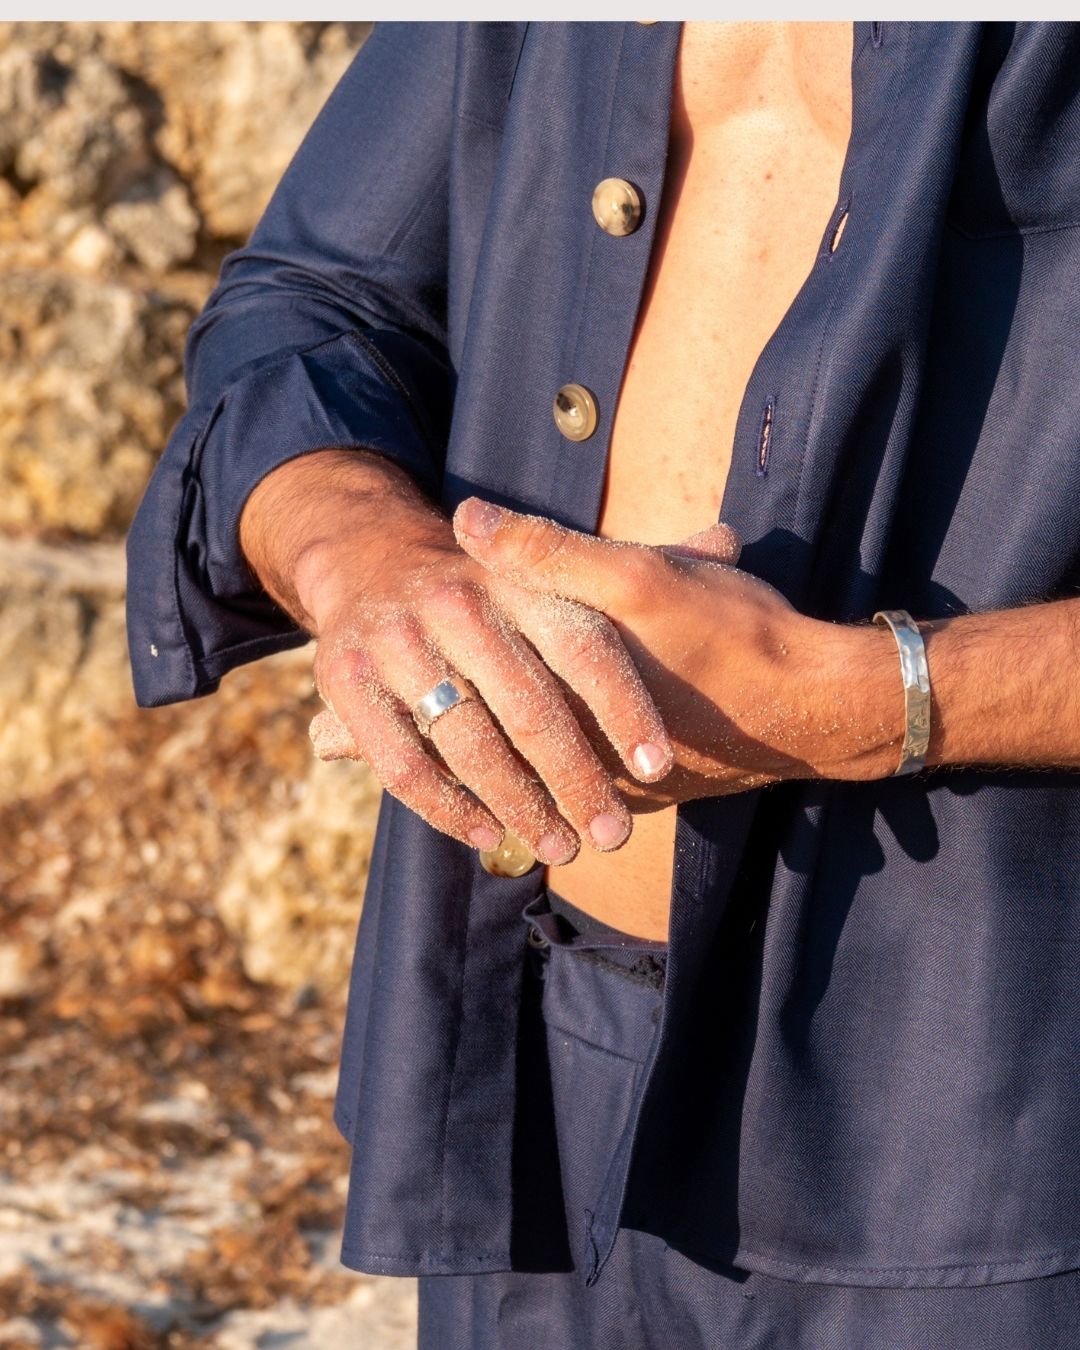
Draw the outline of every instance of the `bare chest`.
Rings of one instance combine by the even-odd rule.
[[[615,420],[599,533],[660,544],[682,537],[715,521],[731,464],[736,416],[754,363],[809,273],[835,200],[850,126],[851,24],[699,23],[684,23],[676,72],[667,175],[657,218],[657,234]]]
[[[668,165],[650,266],[614,422],[598,533],[655,544],[675,541],[716,521],[730,468],[736,418],[754,363],[807,277],[834,206],[850,123],[851,24],[687,23],[683,29],[674,89]],[[637,816],[631,840],[614,854],[600,855],[584,847],[571,864],[547,871],[549,883],[573,903],[619,928],[661,940],[667,935],[675,821],[672,808]]]

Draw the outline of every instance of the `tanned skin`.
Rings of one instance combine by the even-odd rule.
[[[241,521],[241,545],[266,590],[319,640],[315,677],[343,727],[344,752],[366,759],[383,785],[439,828],[480,848],[509,828],[531,846],[556,891],[605,922],[646,937],[666,939],[677,803],[790,778],[878,779],[895,771],[903,737],[903,701],[896,644],[887,629],[807,620],[768,586],[737,570],[738,542],[716,521],[730,465],[737,412],[755,360],[807,276],[833,209],[850,127],[851,24],[686,23],[677,66],[668,169],[650,266],[613,428],[603,505],[595,537],[508,511],[484,535],[478,499],[463,503],[451,525],[404,472],[372,452],[323,450],[276,468],[251,494]],[[1080,599],[922,623],[933,687],[930,766],[1080,767]],[[409,707],[448,670],[468,675],[484,696],[439,718],[425,742],[412,724]]]

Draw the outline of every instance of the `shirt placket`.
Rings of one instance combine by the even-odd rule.
[[[751,542],[739,564],[784,591],[798,590],[800,555],[796,546],[800,492],[830,315],[842,292],[847,259],[840,251],[858,175],[852,147],[867,150],[875,131],[855,125],[858,105],[836,205],[824,228],[821,246],[803,286],[755,364],[740,405],[731,464],[718,517]],[[613,1247],[632,1186],[636,1145],[652,1111],[664,1110],[663,1056],[670,1036],[685,1034],[687,1014],[720,913],[731,896],[760,793],[752,792],[682,803],[677,809],[670,920],[670,954],[660,1030],[653,1044],[633,1110],[620,1139],[613,1142],[612,1161],[594,1213],[589,1216],[583,1270],[587,1284],[596,1282]],[[855,27],[853,58],[854,63],[871,25]]]
[[[592,24],[583,36],[582,74],[611,67],[611,44],[618,46],[605,123],[582,127],[581,163],[575,166],[583,263],[578,305],[569,318],[559,383],[551,390],[552,418],[547,444],[551,469],[547,504],[551,515],[582,530],[595,531],[599,520],[613,421],[650,257],[665,172],[673,77],[681,28],[680,23]]]

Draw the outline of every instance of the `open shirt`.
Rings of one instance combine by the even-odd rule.
[[[945,771],[870,783],[796,782],[678,807],[668,967],[659,1032],[584,1231],[570,1235],[587,1280],[595,1280],[621,1223],[711,1260],[794,1280],[876,1286],[978,1285],[1080,1268],[1078,1009],[1080,1005],[1080,779],[1065,772]],[[612,421],[655,234],[680,24],[597,23],[379,24],[313,126],[248,245],[231,255],[188,343],[189,406],[158,466],[130,535],[130,645],[138,699],[148,706],[209,694],[232,666],[307,639],[261,592],[238,548],[237,521],[248,492],[277,464],[320,447],[366,447],[404,466],[447,512],[472,493],[588,531],[596,529]],[[852,129],[836,205],[804,284],[755,366],[742,403],[721,515],[746,542],[740,563],[814,617],[850,623],[892,606],[929,618],[1073,595],[1080,576],[1080,37],[1072,24],[855,24]],[[384,795],[350,983],[335,1120],[354,1147],[342,1260],[360,1270],[406,1274],[508,1270],[527,1213],[514,1180],[516,1041],[526,939],[520,912],[542,889],[539,870],[512,881],[486,875],[475,855]],[[645,208],[638,228],[621,238],[599,228],[590,207],[594,186],[612,176],[633,184]],[[587,441],[566,440],[551,417],[554,392],[571,381],[592,391],[599,421]]]

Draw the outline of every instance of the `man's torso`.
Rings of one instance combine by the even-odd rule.
[[[653,544],[673,543],[717,520],[732,457],[736,418],[754,363],[807,276],[833,208],[850,127],[852,33],[848,23],[689,23],[684,24],[675,76],[668,163],[650,266],[614,422],[598,534]],[[640,936],[667,938],[676,808],[635,815],[633,835],[620,851],[601,855],[584,846],[572,864],[547,870],[551,887],[596,918]]]

